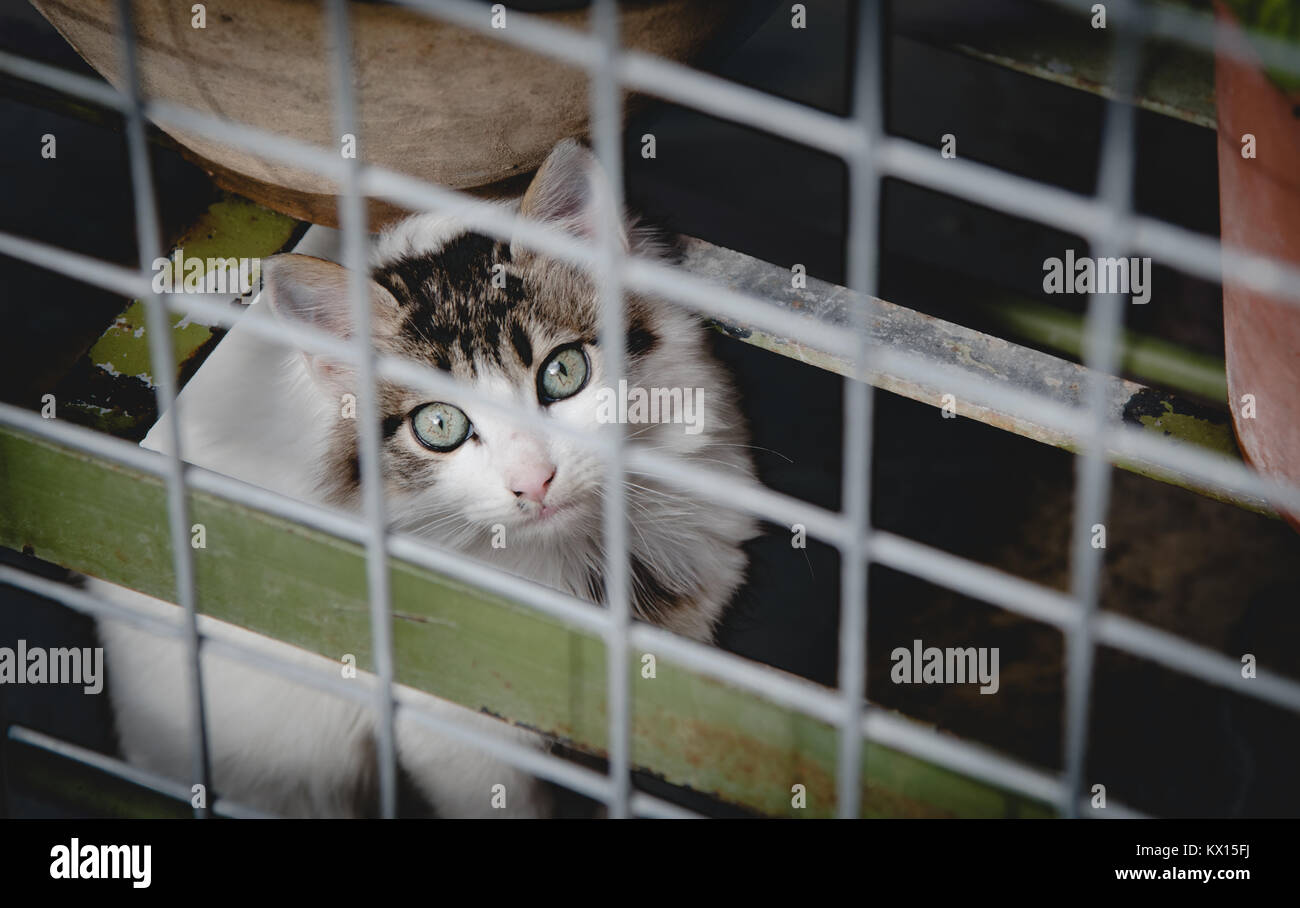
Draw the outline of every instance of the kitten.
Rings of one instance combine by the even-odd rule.
[[[746,431],[729,378],[708,351],[705,329],[692,314],[635,294],[626,299],[626,374],[609,375],[599,345],[599,291],[583,269],[466,230],[446,216],[421,214],[382,233],[374,248],[369,283],[375,348],[441,369],[483,393],[524,405],[586,432],[625,431],[629,441],[750,478]],[[384,381],[377,386],[386,504],[390,524],[539,583],[600,603],[604,596],[601,512],[606,476],[600,457],[560,436],[544,437],[495,414]],[[357,389],[352,367],[268,343],[234,327],[199,372],[210,391],[200,398],[197,377],[182,394],[182,447],[190,461],[290,495],[357,509],[360,487],[355,419],[340,418],[342,400]],[[283,814],[354,815],[373,794],[373,711],[207,654],[202,657],[215,787],[229,798]],[[627,477],[629,564],[637,617],[706,642],[747,571],[741,544],[757,532],[756,522],[633,472]],[[120,741],[129,761],[184,779],[191,763],[181,647],[116,622],[101,622]],[[491,784],[506,783],[515,815],[543,815],[549,810],[543,786],[472,749],[438,737],[398,715],[398,749],[403,773],[438,815],[501,815],[487,804]],[[346,269],[305,255],[280,255],[265,262],[262,301],[245,318],[299,319],[344,337],[352,335]],[[593,239],[610,194],[591,152],[574,141],[557,144],[517,206],[523,215]],[[670,421],[624,426],[606,424],[600,409],[623,378],[630,388],[677,389],[704,404],[693,425]],[[210,619],[203,626],[302,664],[338,664]],[[655,255],[655,241],[629,223],[619,235],[625,250]],[[503,731],[503,724],[429,697],[432,708]],[[165,448],[160,425],[144,444]],[[110,588],[138,603],[147,598]]]

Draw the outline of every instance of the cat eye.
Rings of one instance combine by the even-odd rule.
[[[586,353],[580,344],[569,344],[558,348],[551,353],[542,364],[538,372],[537,381],[538,398],[544,405],[571,397],[579,392],[585,385],[589,376],[589,364]]]
[[[417,440],[425,447],[438,452],[449,452],[463,444],[471,434],[472,424],[464,412],[455,406],[440,401],[423,405],[412,411],[410,418],[413,432]]]

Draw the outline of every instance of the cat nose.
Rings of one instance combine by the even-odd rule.
[[[556,473],[556,469],[551,463],[544,463],[517,470],[511,475],[509,485],[516,498],[524,498],[541,504]]]

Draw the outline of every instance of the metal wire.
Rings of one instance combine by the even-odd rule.
[[[879,179],[874,156],[882,130],[883,8],[879,0],[864,0],[857,8],[857,38],[854,55],[853,124],[861,134],[860,151],[850,159],[850,205],[846,256],[849,288],[856,298],[850,320],[857,347],[852,374],[844,380],[843,415],[845,428],[842,446],[842,507],[847,525],[846,544],[839,546],[841,574],[838,679],[841,701],[837,763],[837,814],[843,818],[856,817],[862,800],[861,780],[865,774],[861,725],[866,695],[866,662],[869,596],[867,541],[870,523],[872,429],[874,389],[867,379],[871,352],[868,306],[876,281]]]
[[[139,468],[164,479],[182,623],[165,631],[185,640],[192,679],[196,778],[209,781],[198,654],[200,644],[285,674],[279,662],[200,632],[187,523],[187,485],[364,544],[377,677],[369,694],[380,714],[382,811],[395,812],[394,715],[401,712],[517,766],[605,801],[612,816],[690,814],[631,788],[629,644],[652,649],[685,666],[807,713],[840,728],[836,802],[841,815],[854,815],[860,802],[862,736],[1075,813],[1080,810],[1093,649],[1099,642],[1251,696],[1300,712],[1300,683],[1266,672],[1244,685],[1235,661],[1161,630],[1096,609],[1100,560],[1085,531],[1105,517],[1111,460],[1122,455],[1183,472],[1216,489],[1254,495],[1300,511],[1300,489],[1257,475],[1237,462],[1105,421],[1098,388],[1114,366],[1121,311],[1117,300],[1093,297],[1088,316],[1089,410],[1074,409],[870,343],[861,304],[855,308],[852,334],[623,252],[608,229],[595,245],[518,218],[472,197],[246,125],[140,96],[128,0],[118,0],[128,84],[122,94],[99,82],[0,51],[0,69],[126,113],[141,258],[139,272],[1,232],[0,252],[146,301],[159,411],[172,413],[171,454],[165,457],[0,403],[0,423]],[[160,244],[142,124],[145,116],[246,147],[259,155],[310,169],[341,183],[340,218],[357,324],[369,316],[364,284],[366,196],[457,214],[469,226],[502,238],[518,237],[545,252],[591,269],[600,285],[604,344],[614,375],[621,370],[624,291],[655,293],[703,313],[746,324],[852,359],[854,380],[846,382],[844,511],[831,512],[744,480],[602,438],[575,437],[605,457],[615,492],[604,497],[607,611],[412,537],[386,532],[378,458],[378,425],[370,419],[378,377],[457,394],[544,432],[565,432],[562,426],[476,394],[439,372],[372,351],[365,330],[347,343],[300,324],[264,326],[189,295],[154,297],[147,274]],[[840,118],[619,46],[614,0],[596,0],[589,35],[511,10],[508,29],[492,29],[484,7],[464,0],[403,0],[404,6],[587,69],[591,82],[591,117],[596,154],[621,200],[620,94],[632,88],[842,156],[851,166],[849,285],[865,299],[874,287],[877,250],[875,211],[880,178],[901,177],[1005,212],[1087,236],[1095,250],[1146,252],[1201,278],[1234,281],[1291,302],[1300,302],[1300,268],[1131,211],[1133,122],[1127,103],[1109,102],[1098,195],[1084,196],[966,160],[942,160],[930,148],[880,133],[880,3],[868,0],[860,11],[854,117]],[[1081,445],[1070,596],[869,526],[871,388],[868,367],[931,381],[961,379],[966,397],[1016,409],[1067,434]],[[838,693],[629,619],[626,513],[621,480],[627,466],[652,472],[708,499],[784,523],[798,522],[839,548],[843,558],[840,679]],[[607,777],[434,715],[394,686],[386,567],[389,555],[453,576],[604,637],[607,649],[610,769]],[[864,704],[867,559],[880,562],[1061,628],[1069,640],[1065,772],[1058,777]],[[183,463],[175,407],[175,371],[166,328],[167,307],[334,355],[358,367],[362,385],[360,446],[364,503],[361,517],[290,499]],[[1122,25],[1113,81],[1125,99],[1136,85],[1138,41],[1148,34],[1210,48],[1218,26],[1190,16],[1128,2],[1115,5],[1111,22]],[[345,0],[329,0],[338,133],[358,134]],[[1266,61],[1300,73],[1294,48],[1264,44]],[[61,585],[0,567],[0,581],[36,590]],[[61,743],[18,729],[14,737],[79,758]],[[93,612],[83,593],[65,590],[59,600]],[[332,691],[332,679],[296,674],[298,679]],[[132,768],[99,763],[102,769],[129,777]]]
[[[397,814],[397,759],[394,724],[393,691],[394,673],[384,491],[376,369],[371,339],[371,307],[367,275],[367,230],[364,203],[359,187],[358,119],[353,85],[352,44],[346,0],[328,0],[327,11],[333,47],[332,59],[337,131],[341,145],[350,136],[354,152],[347,162],[339,204],[339,221],[343,236],[343,263],[347,269],[357,367],[356,389],[357,439],[361,485],[362,512],[369,529],[365,544],[373,660],[380,682],[375,701],[377,719],[381,814],[390,818]]]
[[[160,775],[89,749],[66,742],[36,730],[17,725],[10,725],[6,736],[11,740],[47,751],[118,777],[136,785],[182,802],[192,802],[193,794],[189,787]],[[233,818],[267,818],[269,815],[224,798],[215,798],[210,806],[211,815]]]
[[[175,412],[177,375],[167,311],[161,298],[150,289],[144,296],[149,353],[158,412],[172,411],[171,451],[166,474],[169,534],[179,604],[184,608],[186,664],[192,738],[192,779],[207,791],[212,788],[197,626],[197,597],[190,537],[191,532],[179,431],[179,414]],[[161,251],[161,239],[144,125],[134,29],[130,0],[117,0],[122,66],[127,85],[126,132],[132,185],[140,272],[144,276]],[[197,817],[209,816],[205,797],[194,810]]]
[[[1107,407],[1105,377],[1116,370],[1125,299],[1117,293],[1093,293],[1089,298],[1085,322],[1085,363],[1090,371],[1086,392],[1091,424],[1090,440],[1076,460],[1076,488],[1071,545],[1071,589],[1081,616],[1067,637],[1066,682],[1065,761],[1066,788],[1061,808],[1067,817],[1077,816],[1085,771],[1094,651],[1093,628],[1099,605],[1103,548],[1094,545],[1094,527],[1105,527],[1111,491],[1112,466],[1106,456]],[[1126,236],[1114,228],[1131,207],[1135,149],[1135,108],[1125,101],[1111,100],[1106,104],[1097,192],[1112,214],[1107,223],[1090,236],[1091,251],[1100,258],[1126,254]],[[1136,88],[1141,47],[1138,34],[1122,28],[1111,70],[1111,81],[1119,98],[1130,98]],[[1128,12],[1129,0],[1119,0],[1114,5],[1117,13]]]
[[[612,382],[625,375],[626,331],[622,284],[622,242],[623,178],[621,136],[622,117],[621,89],[612,71],[619,49],[618,10],[614,0],[594,0],[591,13],[591,30],[600,42],[601,53],[589,70],[589,99],[594,149],[608,185],[608,204],[603,204],[598,189],[590,186],[600,223],[599,266],[595,272],[599,290],[601,351]],[[625,480],[625,437],[620,424],[610,433],[611,443],[605,459],[607,482],[602,499],[605,598],[609,611],[606,651],[609,774],[611,789],[606,803],[611,819],[629,816],[631,746],[628,636],[631,619],[631,585]]]

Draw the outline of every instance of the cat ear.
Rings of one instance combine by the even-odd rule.
[[[354,321],[349,293],[349,270],[336,263],[300,254],[282,254],[265,259],[262,270],[264,299],[276,317],[305,323],[343,339],[352,338]],[[313,378],[334,393],[351,385],[354,370],[351,365],[327,355],[303,353]],[[396,301],[388,291],[372,281],[367,281],[371,297],[371,332],[381,336],[387,334],[398,309]]]
[[[591,150],[572,139],[565,139],[558,143],[541,166],[521,201],[520,212],[523,216],[552,224],[580,237],[595,240],[599,238],[606,222],[618,225],[618,239],[624,249],[628,249],[628,236],[621,211],[614,211],[615,204],[608,178]],[[512,253],[518,251],[516,242],[512,247]]]

